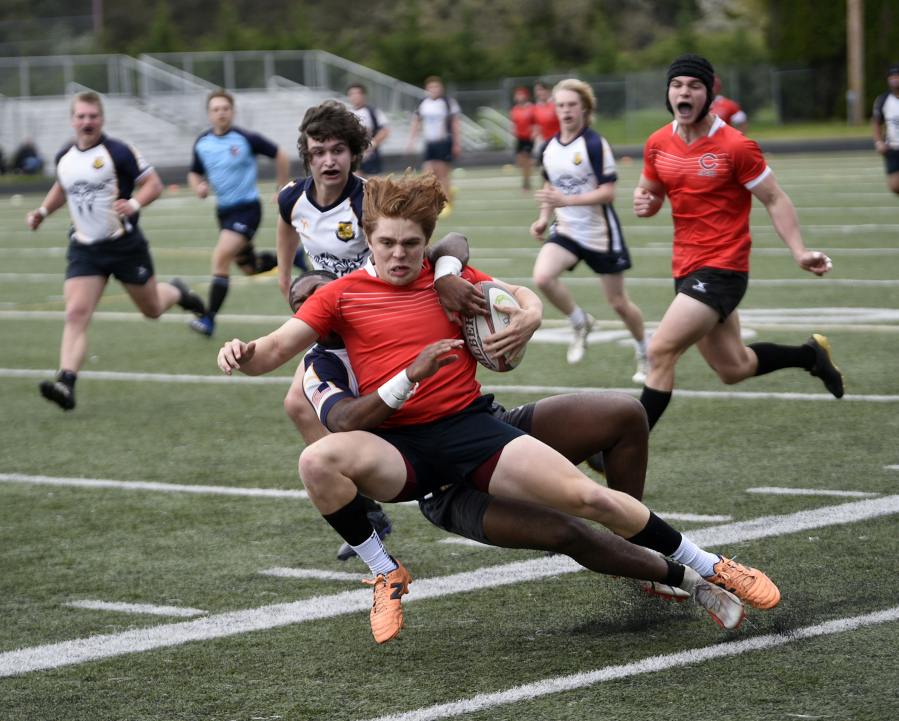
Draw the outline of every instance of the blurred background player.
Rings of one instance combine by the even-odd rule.
[[[554,306],[564,313],[571,324],[574,336],[566,356],[570,364],[578,364],[586,354],[587,337],[596,320],[576,304],[559,277],[565,271],[571,271],[583,260],[600,278],[605,295],[613,309],[622,319],[636,342],[637,369],[633,382],[643,383],[647,369],[646,340],[642,312],[627,296],[623,272],[632,266],[620,225],[612,205],[617,177],[613,155],[608,142],[590,127],[595,100],[591,87],[582,81],[570,79],[559,82],[552,93],[561,127],[560,132],[542,145],[539,156],[546,184],[534,196],[541,205],[540,216],[531,226],[531,234],[541,241],[554,212],[555,221],[536,261],[533,274],[536,284]]]
[[[17,150],[13,160],[12,167],[13,172],[29,175],[41,173],[44,166],[44,162],[30,138],[26,138],[22,142]]]
[[[360,83],[356,83],[348,87],[347,94],[353,107],[353,112],[371,135],[371,143],[365,152],[356,174],[364,178],[381,174],[383,170],[383,162],[379,151],[379,147],[389,135],[390,131],[388,118],[382,111],[368,104],[366,87]]]
[[[542,143],[548,141],[559,132],[560,126],[552,98],[550,86],[541,80],[534,83],[534,116]]]
[[[68,411],[75,407],[74,385],[87,353],[87,328],[111,274],[120,281],[143,315],[155,319],[176,304],[202,317],[205,311],[202,299],[177,277],[169,283],[157,283],[147,242],[137,224],[140,209],[152,203],[162,193],[163,185],[158,175],[133,146],[107,137],[101,132],[105,122],[102,101],[94,91],[75,94],[72,103],[71,124],[76,134],[75,143],[63,149],[56,158],[57,179],[39,208],[27,214],[25,223],[35,231],[47,216],[68,202],[72,221],[64,293],[66,305],[59,369],[56,381],[42,380],[39,388],[43,396]]]
[[[247,276],[270,271],[278,263],[275,252],[254,252],[253,239],[262,219],[262,210],[256,185],[257,171],[256,154],[275,159],[278,189],[287,183],[289,172],[289,161],[286,151],[260,135],[233,126],[235,113],[233,97],[226,89],[219,88],[211,92],[207,100],[207,115],[213,127],[201,134],[195,143],[188,181],[198,198],[206,199],[211,185],[216,194],[220,235],[212,257],[212,273],[207,314],[188,323],[192,329],[208,337],[214,333],[214,320],[228,293],[231,262],[235,262]]]
[[[843,377],[831,358],[827,339],[815,333],[805,344],[794,346],[760,343],[744,346],[737,308],[747,289],[751,242],[749,219],[753,195],[763,203],[776,231],[802,269],[820,276],[832,269],[832,263],[824,253],[805,250],[795,208],[774,177],[757,144],[709,113],[715,73],[706,58],[688,53],[674,60],[669,69],[666,103],[675,120],[652,135],[645,145],[644,168],[634,195],[634,210],[637,217],[650,217],[660,212],[666,193],[671,199],[674,234],[672,263],[676,295],[649,343],[649,370],[641,398],[652,429],[671,400],[676,360],[694,343],[706,361],[724,383],[733,385],[747,378],[790,367],[801,368],[820,378],[837,399],[844,394]]]
[[[510,111],[511,131],[516,139],[516,158],[522,173],[522,190],[530,190],[530,179],[533,162],[531,156],[533,150],[535,133],[535,123],[534,106],[530,101],[530,93],[526,87],[518,87],[513,94],[514,104]]]
[[[720,117],[722,121],[738,129],[745,135],[748,131],[748,125],[747,116],[738,103],[728,98],[724,97],[721,93],[722,85],[719,76],[715,73],[713,89],[714,99],[711,105],[709,112]]]
[[[411,124],[407,152],[411,152],[417,132],[421,127],[425,142],[424,170],[433,172],[440,182],[451,201],[444,208],[444,215],[448,215],[451,211],[454,192],[450,185],[451,165],[455,157],[461,153],[459,118],[462,109],[454,99],[447,97],[441,77],[431,76],[425,80],[425,89],[428,95],[417,107]]]
[[[872,119],[872,129],[875,143],[875,149],[884,156],[888,186],[893,193],[899,194],[899,63],[895,63],[889,68],[888,77],[889,90],[881,94],[875,101]]]

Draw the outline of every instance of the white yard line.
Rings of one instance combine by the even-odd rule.
[[[887,466],[883,467],[888,470],[899,470],[899,465],[889,465]]]
[[[881,494],[877,493],[856,491],[826,490],[820,489],[803,489],[770,487],[747,488],[745,493],[758,494],[785,495],[808,496],[854,497],[876,497]]]
[[[85,379],[137,382],[208,384],[220,384],[237,383],[261,385],[289,385],[293,380],[291,376],[260,377],[236,375],[232,376],[210,376],[206,375],[133,373],[93,371],[81,371],[78,378]],[[695,391],[674,389],[674,396],[685,398],[761,400],[816,401],[837,401],[832,395],[825,393],[730,392],[726,391]],[[493,385],[485,384],[480,387],[486,393],[505,393],[537,395],[557,395],[571,393],[589,393],[610,392],[640,395],[642,388],[621,388],[515,385]],[[0,369],[0,377],[23,378],[41,378],[52,377],[56,370]],[[846,394],[840,402],[899,402],[899,395],[860,395]]]
[[[663,671],[684,666],[727,658],[754,651],[761,651],[809,639],[851,631],[875,625],[899,620],[899,606],[879,612],[832,621],[791,631],[782,635],[773,634],[649,658],[623,665],[610,666],[593,671],[546,679],[498,692],[482,694],[466,699],[440,704],[403,713],[381,716],[370,721],[431,721],[484,711],[493,708],[591,686],[603,682]]]
[[[695,522],[706,522],[719,523],[732,521],[733,517],[729,515],[707,515],[684,513],[661,513],[657,512],[656,515],[665,520],[670,521]]]
[[[437,543],[453,545],[463,545],[483,548],[498,549],[501,547],[482,543],[471,539],[456,537],[446,538],[442,539]]]
[[[212,495],[304,499],[308,499],[308,492],[300,490],[288,490],[175,484],[155,482],[127,481],[96,479],[51,477],[39,475],[10,474],[0,474],[0,482],[87,488],[112,488],[133,491],[176,492]]]
[[[208,614],[208,611],[186,607],[168,606],[158,606],[146,604],[137,604],[84,600],[65,603],[64,606],[84,609],[108,611],[127,613],[182,617],[191,617]]]
[[[288,603],[208,616],[200,619],[79,639],[0,653],[0,678],[188,643],[265,630],[368,610],[372,600],[368,588]],[[786,535],[810,529],[855,522],[899,513],[899,494],[788,515],[768,517],[692,531],[689,536],[702,546],[712,549],[754,539]],[[415,579],[411,592],[404,600],[408,602],[530,581],[585,569],[566,557],[555,556],[479,569],[475,571],[428,579]]]
[[[299,578],[323,580],[334,580],[355,582],[357,583],[364,579],[372,579],[371,574],[354,573],[325,571],[312,569],[302,569],[282,567],[278,567],[259,572],[259,574],[269,576],[285,578]]]

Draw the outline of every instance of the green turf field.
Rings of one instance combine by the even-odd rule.
[[[835,269],[821,280],[797,269],[760,206],[754,209],[753,281],[740,309],[746,335],[780,343],[802,343],[813,331],[827,334],[848,382],[847,397],[837,403],[808,373],[785,370],[728,388],[691,349],[679,362],[676,396],[652,436],[645,502],[673,522],[706,546],[764,569],[781,588],[783,601],[772,611],[751,610],[739,631],[723,631],[695,606],[650,599],[625,580],[600,577],[543,554],[452,543],[410,504],[388,508],[396,528],[386,544],[413,574],[400,638],[380,648],[371,638],[363,563],[336,561],[339,539],[304,497],[296,463],[303,444],[281,408],[294,363],[261,382],[223,381],[214,359],[223,340],[263,336],[289,316],[273,276],[234,281],[213,340],[189,332],[180,309],[155,322],[142,319],[116,282],[111,283],[91,325],[89,358],[77,386],[78,408],[66,414],[40,397],[36,384],[56,368],[63,319],[62,284],[67,211],[60,211],[31,234],[22,218],[41,198],[0,199],[0,713],[5,720],[310,719],[573,719],[893,719],[899,717],[899,583],[899,494],[899,201],[887,191],[880,160],[873,153],[770,157],[769,162],[798,208],[807,246],[832,256]],[[481,373],[480,380],[508,407],[571,389],[623,389],[635,393],[633,353],[594,276],[581,268],[567,277],[577,301],[600,320],[583,364],[565,364],[565,323],[552,307],[522,366],[509,375]],[[512,170],[459,171],[456,210],[436,231],[460,230],[470,237],[473,265],[499,278],[527,284],[538,248],[526,231],[538,211]],[[183,194],[159,200],[141,215],[160,279],[181,275],[205,295],[214,238],[213,206]],[[669,212],[645,221],[633,217],[629,200],[641,167],[621,165],[618,209],[634,259],[628,290],[653,328],[671,301]],[[273,247],[276,210],[268,205],[257,247]],[[132,604],[136,609],[74,606],[80,602]]]

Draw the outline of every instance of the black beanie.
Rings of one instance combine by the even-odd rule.
[[[677,58],[673,61],[667,73],[666,96],[666,107],[673,115],[674,112],[669,100],[667,91],[673,78],[681,76],[693,77],[699,79],[707,87],[707,100],[704,108],[697,118],[697,122],[701,120],[708,114],[710,106],[714,98],[714,69],[708,60],[696,54],[688,53]]]
[[[888,77],[897,74],[899,74],[899,63],[894,63],[891,64],[891,65],[888,72]]]

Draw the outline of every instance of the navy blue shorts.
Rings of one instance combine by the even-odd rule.
[[[552,233],[546,242],[557,244],[568,250],[579,259],[567,269],[572,271],[582,259],[596,274],[613,274],[625,271],[632,267],[631,261],[627,247],[622,241],[621,252],[598,253],[585,248],[566,236]]]
[[[375,150],[370,154],[364,158],[360,165],[359,170],[368,175],[377,175],[383,172],[383,161],[379,151]]]
[[[529,139],[525,139],[517,138],[516,154],[523,153],[527,153],[529,156],[533,150],[534,144],[533,140]]]
[[[709,306],[718,312],[720,318],[718,322],[724,322],[727,318],[737,307],[744,296],[748,286],[748,273],[708,267],[702,267],[680,278],[674,280],[675,292],[687,295]]]
[[[447,141],[428,142],[425,149],[424,162],[433,161],[441,161],[449,163],[453,162],[452,145],[452,141],[446,140]]]
[[[884,160],[887,174],[890,175],[899,172],[899,150],[889,150],[884,156]]]
[[[216,212],[220,228],[224,230],[229,230],[243,235],[249,239],[253,238],[261,222],[262,210],[259,199],[248,203],[222,208],[217,208]]]
[[[455,484],[447,488],[439,489],[427,497],[418,501],[421,512],[431,523],[448,532],[489,545],[494,545],[486,537],[483,527],[483,519],[487,509],[494,497],[468,484]],[[535,404],[531,403],[506,411],[499,403],[493,403],[491,410],[495,417],[525,433],[530,434]]]
[[[490,411],[494,396],[488,394],[477,399],[463,410],[433,422],[373,431],[379,436],[396,448],[403,456],[407,466],[407,482],[404,491],[390,502],[422,498],[443,486],[460,483],[480,485],[485,491],[500,453],[506,445],[524,433],[497,419]]]
[[[108,279],[111,274],[122,283],[136,285],[145,285],[154,275],[155,271],[147,242],[139,228],[135,229],[118,239],[89,245],[71,240],[66,256],[68,261],[65,278],[89,276],[102,276]]]

